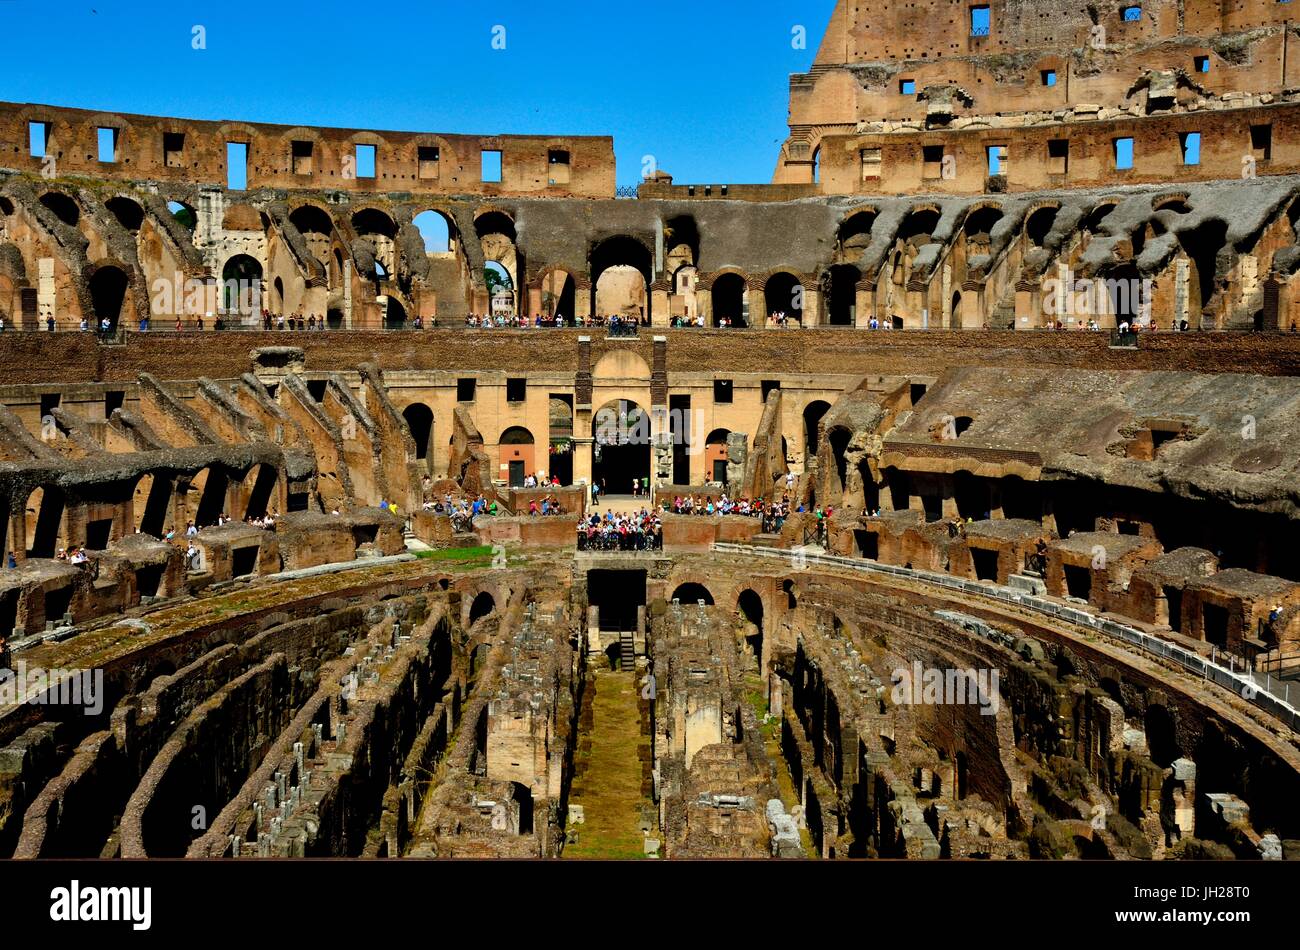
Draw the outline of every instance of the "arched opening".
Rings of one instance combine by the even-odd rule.
[[[784,316],[785,320],[802,324],[804,304],[804,289],[798,278],[787,272],[780,272],[771,276],[766,283],[764,289],[767,312],[770,317]]]
[[[516,298],[515,287],[510,273],[502,263],[496,260],[487,260],[484,267],[484,278],[489,300],[489,310],[493,316],[510,316],[516,312]]]
[[[54,486],[43,486],[31,491],[25,506],[25,517],[28,558],[54,558],[58,549],[66,547],[66,501],[62,490]]]
[[[79,223],[80,210],[75,200],[69,196],[60,192],[50,191],[41,196],[39,200],[42,205],[49,210],[64,224],[74,227]]]
[[[706,439],[705,446],[705,474],[706,480],[726,485],[729,454],[727,442],[731,431],[720,427],[710,432]]]
[[[836,484],[829,486],[833,497],[837,496],[842,498],[847,484],[847,469],[846,450],[852,434],[849,429],[841,426],[835,426],[827,434],[828,442],[835,466]]]
[[[841,223],[837,236],[837,254],[840,261],[850,263],[858,261],[871,242],[871,235],[877,216],[876,210],[866,210],[853,213]]]
[[[665,222],[663,232],[666,251],[665,260],[665,270],[675,273],[683,266],[695,266],[699,262],[700,238],[698,227],[693,217],[687,216],[677,216]]]
[[[1116,327],[1122,323],[1134,323],[1143,312],[1143,284],[1136,266],[1129,264],[1123,264],[1111,269],[1104,277],[1107,297],[1106,304],[1109,310],[1114,316]]]
[[[145,214],[144,210],[138,203],[131,199],[123,196],[118,196],[106,200],[105,205],[124,229],[133,234],[137,233],[141,228]]]
[[[814,400],[807,405],[803,412],[805,457],[810,464],[816,457],[819,444],[818,429],[821,418],[830,410],[830,403],[820,400]]]
[[[552,270],[543,279],[541,285],[541,300],[543,313],[551,318],[561,317],[571,323],[576,315],[576,284],[572,275],[562,270]]]
[[[330,252],[334,228],[332,219],[326,211],[314,205],[303,205],[290,213],[290,221],[301,234],[312,256],[323,266],[327,266],[331,256]]]
[[[267,516],[271,509],[279,474],[273,465],[260,464],[255,468],[244,514],[245,518],[261,519]]]
[[[673,591],[670,601],[679,601],[681,605],[695,605],[702,600],[708,607],[715,604],[712,594],[704,585],[693,582],[688,582],[680,585]]]
[[[528,429],[516,426],[506,429],[500,437],[498,445],[501,469],[507,472],[509,487],[522,487],[528,474],[535,472],[534,437]]]
[[[177,222],[188,231],[193,232],[197,225],[197,213],[193,208],[182,202],[172,200],[167,203],[167,208]]]
[[[434,412],[424,403],[412,403],[405,408],[402,413],[410,431],[416,450],[416,459],[425,463],[423,467],[428,474],[432,474],[432,438],[434,423]]]
[[[989,482],[967,471],[957,471],[954,476],[953,493],[959,516],[963,519],[986,520],[991,517],[992,497]]]
[[[991,240],[991,232],[1004,215],[1002,209],[989,205],[985,205],[972,211],[967,215],[963,229],[969,244],[974,245],[973,249],[970,253],[977,254],[987,254]]]
[[[812,161],[812,182],[816,184],[820,183],[821,161],[821,150],[819,145],[813,152]]]
[[[1192,262],[1194,273],[1190,274],[1189,303],[1189,317],[1199,322],[1201,315],[1210,307],[1217,290],[1218,256],[1226,242],[1226,222],[1210,219],[1190,233],[1179,235],[1180,244]]]
[[[763,608],[761,598],[754,590],[748,588],[740,593],[737,604],[738,620],[738,646],[744,667],[751,672],[762,673],[763,649]]]
[[[162,473],[157,474],[146,474],[137,481],[134,494],[134,510],[138,532],[161,539],[169,526],[173,488],[171,479]]]
[[[471,626],[479,620],[492,614],[496,608],[494,597],[488,591],[481,591],[474,599],[471,605],[469,617],[469,622]]]
[[[561,485],[570,486],[573,481],[573,416],[572,395],[551,395],[548,401],[549,455],[549,475],[558,479]]]
[[[1083,230],[1090,234],[1102,233],[1104,220],[1115,210],[1116,204],[1112,202],[1104,202],[1095,207],[1087,216],[1084,223]]]
[[[184,487],[185,495],[185,511],[198,529],[216,525],[220,516],[225,513],[229,479],[223,470],[211,468],[204,468],[190,478]]]
[[[856,311],[856,298],[857,284],[862,274],[856,266],[845,264],[831,266],[829,273],[830,277],[829,324],[840,326],[854,326]]]
[[[384,315],[384,324],[386,329],[403,329],[407,322],[407,312],[405,307],[397,297],[390,294],[383,297]]]
[[[727,273],[719,276],[714,280],[711,292],[712,314],[713,327],[720,326],[723,318],[729,320],[732,326],[743,327],[748,326],[747,313],[747,283],[741,275],[734,273]]]
[[[916,245],[931,243],[932,237],[941,217],[937,209],[925,207],[911,210],[905,218],[897,234],[898,240]]]
[[[648,321],[650,314],[649,286],[652,280],[652,261],[649,249],[639,241],[628,236],[620,235],[605,240],[594,246],[590,254],[590,272],[592,276],[591,307],[593,316],[600,317],[617,315],[636,319],[640,322]]]
[[[1054,206],[1040,207],[1028,216],[1025,228],[1026,235],[1031,245],[1035,247],[1043,247],[1059,213],[1059,208]]]
[[[534,826],[534,803],[531,791],[528,787],[518,782],[511,782],[512,794],[512,799],[515,804],[518,817],[517,832],[520,836],[533,834]]]
[[[643,493],[639,489],[649,486],[651,454],[651,421],[649,415],[637,404],[626,399],[607,403],[593,415],[592,471],[594,484],[600,486],[602,494],[622,495]]]
[[[354,258],[364,271],[365,267],[367,245],[373,249],[375,266],[374,277],[381,280],[397,272],[396,225],[392,218],[385,212],[372,208],[358,210],[352,217],[352,224],[361,245],[361,252],[354,250]]]
[[[117,266],[107,265],[97,269],[90,279],[89,288],[96,323],[100,324],[103,320],[108,319],[110,330],[116,331],[128,285],[127,275]]]
[[[516,291],[521,285],[520,276],[523,272],[523,258],[517,246],[517,234],[514,221],[502,211],[488,211],[475,219],[475,231],[481,246],[486,269],[485,278],[489,301],[489,308],[494,314],[509,315],[517,313],[522,303]],[[504,282],[498,279],[503,275],[508,279]],[[509,290],[508,295],[501,291]],[[488,271],[494,272],[490,277]]]
[[[412,222],[423,238],[426,254],[445,254],[455,250],[453,239],[454,227],[448,217],[438,210],[427,210],[415,216]]]
[[[247,254],[237,254],[227,260],[222,271],[223,312],[248,314],[252,313],[260,299],[261,291],[262,265],[257,260]]]
[[[285,310],[285,298],[283,281],[280,277],[276,277],[273,284],[273,292],[270,311],[275,314],[283,314]]]

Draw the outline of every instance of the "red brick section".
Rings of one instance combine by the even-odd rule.
[[[667,330],[667,373],[709,370],[734,373],[936,375],[953,366],[1044,367],[1101,370],[1156,370],[1300,376],[1300,335],[1214,332],[1142,336],[1137,350],[1110,349],[1108,334],[1079,331],[862,331],[825,329],[798,331],[752,330]],[[446,329],[425,331],[229,332],[129,334],[125,345],[100,345],[90,333],[6,333],[0,337],[0,385],[134,381],[142,371],[167,379],[232,378],[251,369],[250,351],[258,347],[291,345],[305,349],[311,370],[349,370],[369,360],[386,370],[505,370],[528,372],[544,366],[549,370],[578,372],[578,335],[592,334],[592,364],[610,349],[632,349],[652,364],[652,340],[608,340],[584,330],[481,331]]]

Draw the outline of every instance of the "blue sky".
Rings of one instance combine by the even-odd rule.
[[[469,133],[614,135],[620,186],[638,182],[646,154],[682,183],[768,182],[786,131],[788,75],[809,68],[835,0],[695,0],[687,5],[635,2],[470,2],[387,0],[372,5],[321,0],[206,0],[0,0],[0,29],[13,56],[0,79],[0,99],[129,112],[309,125]],[[206,30],[206,49],[191,48],[195,25]],[[798,50],[792,40],[797,25],[806,28],[806,47]],[[505,50],[492,48],[496,26],[504,27]]]

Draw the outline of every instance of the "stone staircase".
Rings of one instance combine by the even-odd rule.
[[[626,672],[635,671],[635,650],[633,633],[628,630],[620,631],[620,670]]]

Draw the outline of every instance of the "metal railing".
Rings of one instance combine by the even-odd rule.
[[[830,567],[906,578],[1020,607],[1083,627],[1177,664],[1189,672],[1230,690],[1291,727],[1300,726],[1300,711],[1287,700],[1272,693],[1271,679],[1263,683],[1246,672],[1224,667],[1199,654],[1115,621],[1098,617],[1083,610],[1011,588],[971,581],[949,575],[842,556],[804,552],[798,555],[802,565],[819,564]],[[794,555],[790,551],[721,542],[712,545],[714,551],[790,561]]]

